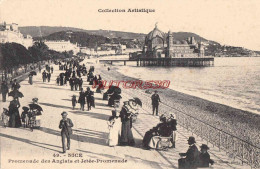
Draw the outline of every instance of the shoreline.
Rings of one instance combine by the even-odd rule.
[[[167,88],[168,89],[157,89],[163,103],[161,103],[176,109],[181,112],[185,113],[217,128],[238,137],[255,145],[260,144],[259,134],[260,126],[258,123],[260,120],[260,115],[255,113],[243,110],[222,104],[214,102],[201,98],[187,94]],[[100,63],[100,72],[108,75],[114,80],[138,80],[138,79],[126,76],[117,71],[116,66],[111,66],[111,71],[104,70],[105,67]],[[145,93],[144,89],[121,89],[124,91],[129,90],[128,94],[132,95],[132,96],[141,98],[141,100],[146,100],[150,99],[150,94]],[[163,106],[159,106],[159,113],[161,108]],[[154,89],[150,89],[150,91],[154,91]],[[168,111],[171,112],[170,108]]]

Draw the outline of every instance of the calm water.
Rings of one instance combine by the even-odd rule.
[[[234,107],[260,114],[260,57],[245,57],[243,58],[215,58],[215,66],[213,67],[196,68],[178,67],[167,68],[157,67],[135,67],[134,65],[124,66],[117,66],[120,72],[126,75],[144,80],[170,80],[171,82],[170,88],[177,91],[196,96],[212,101],[228,105]]]

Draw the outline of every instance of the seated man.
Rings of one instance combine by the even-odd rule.
[[[167,122],[167,120],[165,116],[164,118],[163,114],[160,118],[161,123],[160,123],[155,127],[147,132],[146,133],[144,137],[143,142],[144,147],[148,149],[150,148],[161,149],[162,147],[163,146],[159,144],[161,140],[160,136],[163,137],[172,137],[172,135],[173,131],[171,126],[169,124],[171,123]],[[169,140],[166,139],[166,142],[170,144],[167,146],[171,147]]]
[[[189,147],[189,148],[186,153],[179,153],[180,157],[181,156],[186,158],[182,158],[178,160],[178,164],[180,169],[194,169],[198,167],[199,163],[199,152],[195,144],[196,143],[195,138],[191,136],[187,141],[188,141]]]
[[[201,150],[199,157],[199,167],[202,168],[208,168],[209,166],[209,162],[212,166],[214,163],[214,161],[210,159],[210,156],[208,152],[206,151],[210,149],[209,148],[206,144],[202,144],[202,146],[200,146]]]

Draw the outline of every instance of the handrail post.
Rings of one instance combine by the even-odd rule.
[[[221,131],[219,129],[219,152],[221,149]]]

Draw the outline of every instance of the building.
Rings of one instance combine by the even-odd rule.
[[[12,43],[12,42],[20,44],[28,48],[33,45],[33,40],[31,36],[29,35],[23,36],[25,35],[21,34],[18,28],[18,24],[14,23],[10,24],[6,24],[5,22],[1,24],[0,25],[0,43]]]
[[[44,41],[44,43],[50,48],[48,49],[54,50],[60,52],[65,52],[65,51],[67,52],[72,50],[73,52],[73,54],[78,54],[76,53],[80,52],[80,47],[76,44],[74,44],[69,41],[59,40],[61,41],[46,41],[48,40]]]
[[[172,32],[170,31],[166,34],[158,29],[156,24],[154,29],[146,36],[145,40],[145,44],[143,48],[143,52],[142,57],[151,58],[187,58],[204,57],[204,45],[200,42],[196,42],[195,38],[194,37],[190,37],[185,40],[179,41],[174,39]]]

